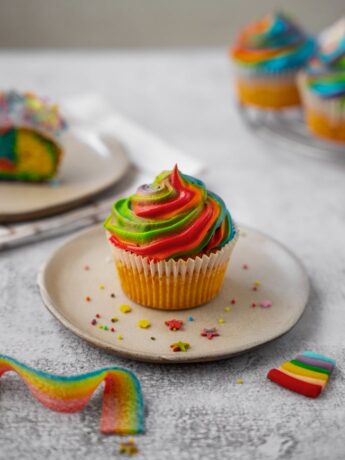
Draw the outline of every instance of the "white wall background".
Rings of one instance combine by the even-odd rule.
[[[345,14],[345,0],[183,0],[0,0],[0,48],[25,47],[162,47],[227,45],[236,31],[245,23],[274,9],[282,9],[299,19],[302,24],[310,30],[316,32]]]

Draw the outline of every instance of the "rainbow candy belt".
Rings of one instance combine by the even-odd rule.
[[[139,380],[131,371],[117,367],[107,367],[85,374],[73,376],[57,376],[31,368],[8,356],[0,355],[0,376],[9,371],[14,371],[22,378],[35,398],[45,406],[53,411],[70,413],[82,410],[88,402],[98,386],[104,381],[103,405],[100,426],[100,431],[104,433],[112,433],[125,435],[143,433],[144,418],[143,399]]]
[[[267,377],[274,382],[284,387],[308,397],[315,398],[324,390],[331,374],[334,369],[336,362],[332,359],[313,352],[307,351],[296,356],[293,360],[283,363],[278,369],[271,369],[268,373]]]

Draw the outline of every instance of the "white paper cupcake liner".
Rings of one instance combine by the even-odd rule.
[[[207,302],[216,295],[221,287],[226,269],[228,265],[232,251],[236,243],[238,235],[238,230],[234,238],[222,248],[211,253],[186,259],[155,261],[118,248],[110,243],[115,264],[118,271],[122,287],[127,296],[138,303],[154,308],[175,310],[180,309],[191,308]],[[108,240],[111,235],[107,232]]]

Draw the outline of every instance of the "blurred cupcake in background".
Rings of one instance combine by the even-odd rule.
[[[345,17],[324,31],[319,38],[319,49],[316,57],[310,64],[306,70],[300,73],[298,80],[304,106],[306,122],[311,132],[320,137],[337,141],[345,142]]]
[[[0,180],[12,180],[34,182],[40,182],[47,181],[53,178],[57,172],[62,159],[63,151],[61,137],[67,126],[60,114],[57,105],[53,104],[31,92],[4,91],[0,93]]]
[[[165,171],[158,175],[152,184],[143,185],[130,197],[117,200],[112,207],[112,211],[104,224],[123,291],[133,301],[152,308],[174,310],[190,308],[203,304],[215,297],[221,288],[230,257],[238,235],[236,227],[222,199],[217,195],[207,190],[203,182],[190,176],[182,174],[176,166],[172,171]]]
[[[239,34],[234,45],[230,50],[230,55],[234,63],[236,75],[236,85],[237,93],[240,103],[265,109],[277,110],[300,105],[300,99],[296,81],[297,72],[303,68],[314,54],[316,47],[315,39],[304,32],[285,14],[279,13],[266,15],[262,20],[248,25]]]

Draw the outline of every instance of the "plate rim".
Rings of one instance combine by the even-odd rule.
[[[118,158],[119,163],[121,166],[121,173],[114,179],[109,179],[94,189],[93,191],[87,192],[82,196],[69,199],[62,203],[45,207],[40,207],[34,210],[29,211],[0,213],[0,224],[8,224],[15,223],[47,217],[57,214],[63,211],[68,211],[86,203],[90,199],[97,196],[108,189],[122,179],[128,171],[131,165],[130,159],[126,149],[120,141],[116,138],[113,138],[117,146],[116,158]],[[101,143],[102,142],[106,147],[113,156],[115,152],[106,143],[101,136],[95,133]]]
[[[84,236],[101,230],[100,225],[95,225],[76,233],[70,237],[61,245],[52,252],[49,257],[41,266],[37,274],[37,282],[43,304],[50,314],[66,328],[85,341],[94,347],[99,348],[121,357],[137,361],[161,364],[184,364],[200,362],[208,362],[231,358],[265,345],[288,333],[298,322],[304,313],[309,301],[311,288],[308,273],[303,263],[290,249],[273,237],[250,226],[240,224],[239,227],[245,230],[253,231],[272,241],[285,251],[295,262],[299,267],[303,276],[303,283],[306,289],[304,305],[298,315],[293,318],[285,331],[274,334],[263,342],[258,343],[254,342],[252,344],[239,347],[234,351],[221,353],[218,351],[211,352],[202,357],[196,352],[190,351],[187,356],[180,354],[174,354],[173,358],[171,354],[163,353],[153,358],[150,353],[138,351],[134,353],[122,348],[120,344],[115,348],[106,344],[101,340],[92,336],[78,328],[63,315],[50,297],[45,287],[44,279],[50,264],[61,250],[79,238]]]

